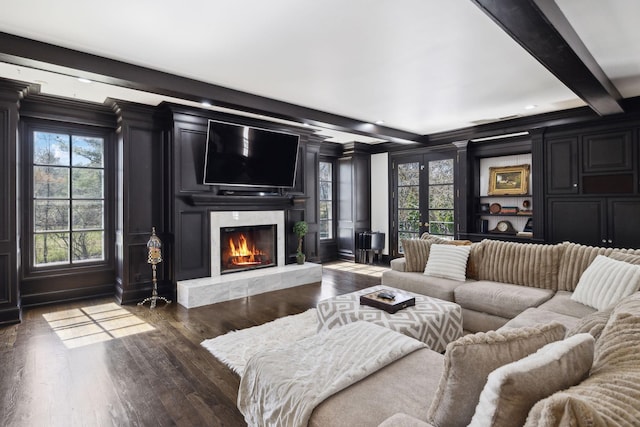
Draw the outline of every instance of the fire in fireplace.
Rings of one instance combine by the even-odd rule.
[[[260,225],[258,226],[224,227],[220,229],[221,260],[221,274],[229,273],[273,266],[277,264],[275,258],[277,253],[276,246],[277,242],[276,225]]]

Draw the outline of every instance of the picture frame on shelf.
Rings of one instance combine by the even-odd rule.
[[[530,164],[501,167],[490,167],[488,195],[492,196],[507,195],[523,195],[528,194],[529,188],[529,178]]]

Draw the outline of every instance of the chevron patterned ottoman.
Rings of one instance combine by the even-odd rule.
[[[443,352],[448,344],[463,335],[461,307],[457,304],[423,295],[402,291],[415,296],[416,302],[415,306],[405,308],[393,314],[388,313],[380,309],[360,304],[360,296],[384,289],[394,291],[392,287],[379,285],[354,292],[337,296],[320,301],[317,305],[317,312],[319,323],[318,332],[320,332],[360,320],[368,321],[388,328],[422,341],[434,351]]]

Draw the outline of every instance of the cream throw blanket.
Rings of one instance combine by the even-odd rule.
[[[248,362],[240,383],[237,405],[249,426],[306,426],[315,407],[330,396],[410,353],[426,346],[421,342],[386,328],[367,322],[359,321],[303,339],[289,346],[256,354]]]

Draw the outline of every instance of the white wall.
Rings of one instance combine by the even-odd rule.
[[[381,232],[385,233],[385,247],[382,254],[389,255],[389,202],[388,161],[388,153],[381,153],[371,155],[371,231]]]

